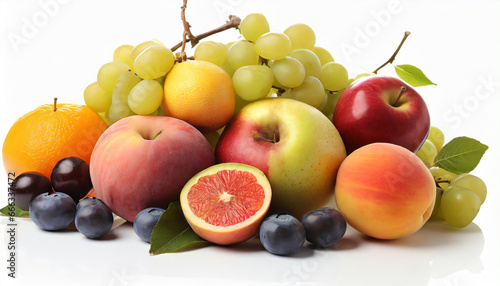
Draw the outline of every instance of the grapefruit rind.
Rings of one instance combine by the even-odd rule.
[[[265,216],[269,208],[271,201],[271,187],[267,178],[263,172],[253,166],[237,163],[222,163],[210,167],[200,172],[188,181],[182,190],[180,196],[180,201],[182,210],[187,221],[195,233],[201,237],[211,242],[222,245],[227,245],[239,243],[249,239],[257,234],[261,223]],[[257,179],[256,183],[262,187],[265,195],[262,203],[262,207],[258,210],[250,217],[243,221],[233,225],[227,226],[218,226],[208,223],[203,219],[195,215],[189,204],[188,195],[192,187],[203,177],[216,174],[220,171],[226,170],[233,170],[250,172]]]

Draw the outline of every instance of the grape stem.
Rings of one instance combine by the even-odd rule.
[[[278,98],[279,97],[287,90],[284,89],[273,85],[272,88],[278,89],[277,94]]]
[[[56,112],[57,108],[57,98],[54,98],[54,107],[53,111]]]
[[[375,74],[382,68],[388,64],[392,64],[400,50],[402,46],[410,34],[410,32],[408,31],[406,31],[403,38],[395,51],[389,59],[383,64],[375,70],[372,72]]]
[[[181,54],[180,61],[183,62],[181,61],[185,61],[187,60],[187,56],[185,52],[186,36],[188,36],[188,32],[186,31],[184,31],[183,34],[183,39],[182,43]]]
[[[186,21],[185,11],[187,7],[187,0],[183,0],[183,5],[181,8],[181,18],[183,23],[184,29],[185,34],[183,34],[183,40],[171,48],[172,53],[179,48],[184,47],[187,42],[191,42],[191,47],[193,47],[199,43],[199,41],[207,37],[229,29],[237,27],[241,24],[241,20],[239,17],[232,15],[229,16],[229,20],[223,25],[214,29],[198,35],[194,36],[191,31],[189,22]]]
[[[181,18],[183,23],[184,29],[183,48],[184,51],[185,42],[185,38],[187,34],[189,41],[193,42],[195,38],[190,29],[191,25],[187,22],[185,14],[185,11],[187,7],[187,0],[183,0],[183,5],[181,8]]]

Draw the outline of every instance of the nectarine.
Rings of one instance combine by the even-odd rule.
[[[427,167],[415,154],[400,146],[388,143],[372,143],[356,150],[345,159],[339,169],[335,191],[336,202],[339,209],[344,215],[348,223],[358,231],[372,237],[382,239],[395,239],[409,235],[420,229],[431,215],[434,206],[436,187],[433,177]]]

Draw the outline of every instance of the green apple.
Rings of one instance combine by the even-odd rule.
[[[215,151],[218,162],[235,162],[251,165],[258,168],[265,173],[269,180],[273,191],[272,210],[287,211],[299,218],[307,212],[325,205],[332,199],[335,180],[338,168],[346,156],[344,144],[335,126],[317,109],[307,104],[292,99],[282,98],[266,98],[245,105],[226,127],[219,140]]]

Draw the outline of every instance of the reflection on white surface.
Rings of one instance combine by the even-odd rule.
[[[462,230],[453,229],[442,222],[430,222],[415,234],[398,240],[379,240],[367,237],[349,228],[346,236],[333,247],[328,249],[315,249],[308,244],[298,253],[291,257],[276,256],[264,251],[257,237],[233,247],[212,246],[190,251],[152,256],[148,255],[149,245],[137,238],[130,223],[119,226],[100,240],[87,239],[75,231],[51,232],[39,230],[29,219],[18,219],[19,227],[18,277],[15,282],[1,285],[48,285],[55,282],[59,285],[66,283],[73,285],[143,285],[150,282],[192,285],[388,285],[470,285],[458,283],[454,274],[460,273],[460,283],[467,280],[472,281],[485,270],[481,258],[485,241],[481,230],[475,223]],[[7,219],[2,217],[2,225]]]

